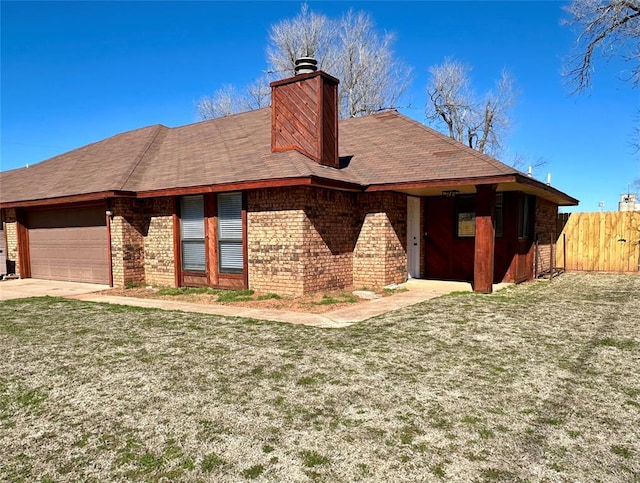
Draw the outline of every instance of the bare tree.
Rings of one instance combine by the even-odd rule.
[[[410,69],[394,57],[392,47],[394,35],[386,33],[381,35],[376,31],[374,21],[368,13],[351,10],[336,21],[311,11],[305,3],[301,11],[294,19],[282,21],[271,28],[270,44],[267,50],[271,69],[275,74],[294,75],[295,59],[304,56],[314,56],[318,61],[319,68],[340,79],[339,92],[340,118],[346,118],[369,114],[385,108],[397,107],[396,103],[409,85]]]
[[[266,75],[257,79],[246,88],[247,94],[244,99],[244,105],[242,110],[250,110],[270,106],[271,100],[271,90],[269,86],[269,81]]]
[[[571,16],[567,23],[577,28],[579,32],[576,48],[578,52],[569,60],[567,75],[574,85],[576,92],[590,87],[594,55],[599,51],[606,59],[620,54],[632,65],[631,70],[623,76],[636,87],[640,82],[640,0],[574,0],[566,9]]]
[[[231,85],[226,85],[219,89],[211,96],[203,96],[196,104],[196,108],[199,118],[203,120],[223,117],[242,112],[269,106],[270,104],[270,90],[268,81],[266,77],[261,77],[245,88],[241,92]]]
[[[295,61],[301,57],[315,57],[320,69],[340,79],[339,90],[339,113],[341,118],[353,117],[372,113],[382,109],[394,107],[410,83],[410,68],[395,58],[392,48],[394,38],[392,34],[378,34],[370,14],[350,11],[339,19],[335,20],[311,11],[307,4],[303,4],[300,13],[294,18],[281,21],[271,27],[267,52],[269,66],[267,71],[271,80],[295,75]],[[198,115],[204,119],[269,105],[270,93],[267,80],[263,78],[241,94],[237,91],[233,92],[236,101],[229,103],[229,89],[222,89],[211,97],[203,97],[197,104]]]
[[[236,113],[238,108],[238,95],[235,89],[232,85],[226,85],[214,92],[213,96],[203,96],[198,102],[196,106],[198,114],[201,119],[208,119],[222,117]]]
[[[340,79],[340,112],[342,118],[354,117],[375,112],[385,108],[397,107],[396,103],[408,86],[410,69],[400,62],[394,59],[392,45],[395,38],[393,34],[386,33],[381,36],[376,32],[374,22],[369,14],[362,12],[355,13],[352,9],[340,20],[336,41],[336,50],[339,54],[336,60],[336,74]]]
[[[627,72],[622,73],[623,80],[630,83],[634,88],[640,86],[640,0],[574,0],[566,9],[572,18],[566,22],[578,30],[577,53],[570,58],[566,74],[574,87],[574,92],[580,92],[590,87],[594,58],[598,53],[607,58],[620,56],[632,66]],[[635,147],[636,152],[640,152],[640,129],[637,117],[631,143]],[[640,178],[635,182],[640,186]]]
[[[267,48],[267,56],[270,67],[270,73],[276,78],[283,78],[295,75],[295,61],[302,57],[314,57],[318,62],[319,68],[328,72],[334,71],[337,53],[335,49],[335,40],[338,29],[338,22],[320,14],[311,11],[306,3],[304,3],[299,14],[292,19],[283,20],[271,26],[269,36],[269,44]]]
[[[548,164],[548,161],[542,156],[533,157],[525,155],[521,153],[514,153],[516,154],[506,156],[507,161],[506,162],[515,168],[521,171],[526,171],[531,176],[535,176],[538,169]]]
[[[501,149],[502,139],[510,124],[509,111],[514,104],[517,93],[514,86],[515,82],[508,72],[503,71],[493,90],[480,97],[476,96],[470,87],[470,67],[452,59],[447,59],[442,63],[429,69],[431,76],[427,89],[428,99],[426,109],[427,118],[436,125],[445,126],[449,136],[481,152],[496,155]]]

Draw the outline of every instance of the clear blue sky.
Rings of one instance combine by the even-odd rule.
[[[7,170],[35,163],[117,133],[157,123],[173,127],[196,121],[195,102],[225,84],[246,85],[266,68],[265,49],[270,25],[298,13],[301,2],[1,2],[1,170]],[[640,173],[640,162],[630,143],[640,101],[640,90],[620,82],[620,73],[626,66],[622,61],[596,61],[593,88],[585,94],[572,97],[560,74],[564,60],[572,51],[576,34],[562,24],[564,2],[461,2],[308,2],[313,10],[335,18],[351,7],[371,13],[379,29],[396,33],[395,54],[413,68],[412,85],[404,100],[402,112],[423,123],[428,68],[449,56],[473,66],[472,77],[476,91],[488,90],[504,67],[516,77],[521,94],[513,113],[514,125],[506,143],[509,153],[547,159],[548,163],[535,174],[543,180],[550,171],[553,185],[582,201],[578,211],[598,211],[598,202],[605,201],[604,210],[615,211],[619,196]]]

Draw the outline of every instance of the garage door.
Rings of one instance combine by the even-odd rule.
[[[29,248],[31,267],[31,276],[35,278],[109,284],[109,270],[107,242],[107,232],[104,206],[69,209],[31,211],[28,216],[29,236]]]

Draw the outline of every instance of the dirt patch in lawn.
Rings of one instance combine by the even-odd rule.
[[[105,295],[169,300],[183,302],[211,305],[228,305],[261,309],[272,309],[319,314],[345,307],[369,302],[352,294],[355,290],[363,290],[351,287],[340,290],[327,291],[298,297],[286,297],[271,293],[262,293],[250,291],[239,291],[208,289],[179,289],[148,287],[135,287],[133,288],[114,288],[99,293]],[[406,291],[406,289],[400,288],[396,290],[386,290],[375,292],[378,297],[390,296],[396,293]]]

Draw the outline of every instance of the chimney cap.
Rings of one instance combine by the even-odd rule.
[[[317,70],[317,59],[310,57],[301,57],[295,60],[295,69],[296,75],[312,73]]]

